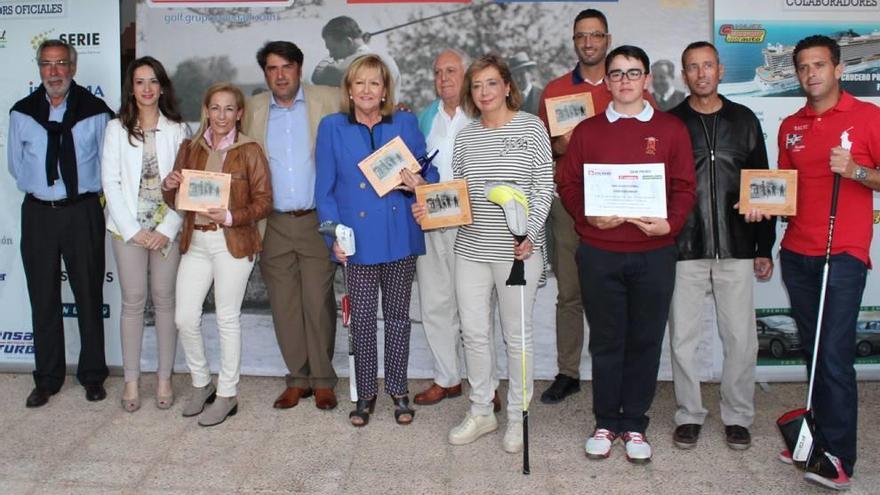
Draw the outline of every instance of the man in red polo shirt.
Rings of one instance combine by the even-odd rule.
[[[782,278],[788,292],[793,316],[797,324],[807,363],[811,363],[828,231],[834,173],[841,177],[820,346],[815,372],[812,408],[816,423],[816,444],[824,449],[825,455],[809,465],[805,476],[807,480],[835,489],[847,488],[856,459],[856,435],[858,402],[855,369],[855,334],[867,272],[872,231],[873,190],[880,190],[880,113],[878,106],[856,99],[841,89],[839,80],[844,70],[837,42],[825,36],[810,36],[797,43],[793,54],[798,77],[808,104],[782,122],[778,133],[779,169],[796,169],[798,173],[798,214],[789,219],[780,254]],[[756,220],[761,215],[754,211],[746,213],[749,220]],[[790,462],[790,455],[784,451],[781,458]]]

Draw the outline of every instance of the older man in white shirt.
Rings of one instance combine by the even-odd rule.
[[[454,264],[453,249],[458,228],[452,227],[425,232],[426,254],[417,259],[417,277],[423,326],[434,358],[434,384],[414,397],[414,403],[421,405],[431,405],[461,395],[461,370],[459,358],[460,324],[454,285]],[[433,65],[435,87],[438,98],[419,114],[419,125],[426,138],[429,155],[437,151],[433,163],[439,171],[441,182],[452,180],[452,154],[455,137],[471,120],[460,107],[460,94],[469,57],[459,50],[447,49],[439,53]]]

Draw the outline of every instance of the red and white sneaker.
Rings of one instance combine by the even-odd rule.
[[[633,463],[641,464],[650,462],[652,455],[652,449],[643,433],[635,432],[626,432],[623,436],[623,440],[625,444],[627,460]]]
[[[792,465],[793,461],[791,452],[787,449],[785,449],[778,454],[778,460],[783,463],[788,465]]]
[[[597,429],[593,431],[593,435],[586,440],[585,448],[586,456],[591,459],[606,459],[610,454],[611,448],[617,436],[612,432],[606,429]]]
[[[850,479],[843,468],[840,460],[835,456],[826,452],[822,452],[818,455],[818,459],[810,464],[807,468],[804,477],[808,481],[835,490],[847,490],[850,486]]]

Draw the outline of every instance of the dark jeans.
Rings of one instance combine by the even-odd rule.
[[[63,261],[76,306],[80,340],[80,351],[76,376],[81,384],[102,384],[108,375],[104,350],[104,332],[102,311],[105,264],[105,221],[99,200],[96,196],[65,207],[55,208],[25,199],[22,205],[21,227],[22,231],[21,252],[31,306],[34,337],[35,367],[33,374],[36,387],[55,393],[63,384],[66,372],[61,290],[61,259]]]
[[[592,356],[593,408],[597,428],[604,428],[616,433],[631,431],[645,433],[649,420],[647,413],[654,398],[663,337],[674,287],[677,250],[675,245],[645,252],[621,253],[602,250],[582,243],[577,250],[577,261],[584,309],[590,329],[589,348]]]
[[[867,271],[865,263],[846,253],[831,256],[829,275],[812,401],[812,408],[816,423],[818,445],[840,458],[847,473],[851,476],[856,460],[856,437],[858,402],[856,376],[854,365],[856,353],[856,328]],[[815,337],[824,262],[824,256],[804,256],[782,248],[780,255],[783,281],[788,293],[793,316],[797,325],[809,373]]]

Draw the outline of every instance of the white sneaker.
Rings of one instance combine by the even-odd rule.
[[[468,412],[462,422],[451,429],[448,435],[448,442],[453,445],[463,445],[471,443],[486,434],[494,431],[498,428],[497,421],[494,414],[490,414],[485,416],[475,416]]]
[[[606,429],[596,429],[591,437],[588,438],[585,445],[586,456],[591,459],[604,459],[608,457],[610,453],[611,447],[616,438],[614,433]]]
[[[626,432],[623,436],[625,444],[627,458],[630,462],[640,464],[650,462],[652,455],[652,449],[644,435],[644,434],[636,432]]]
[[[502,445],[506,453],[521,453],[524,447],[523,436],[523,423],[521,422],[509,421],[507,425],[505,435],[504,434]]]

